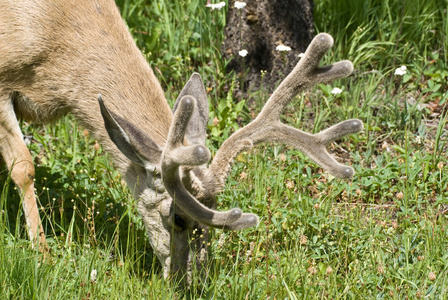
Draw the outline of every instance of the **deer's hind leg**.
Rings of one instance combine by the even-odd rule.
[[[19,124],[15,114],[13,104],[10,95],[0,94],[0,148],[1,154],[10,172],[11,178],[21,192],[24,213],[26,220],[27,230],[31,241],[36,244],[39,243],[39,248],[43,251],[46,247],[46,241],[37,207],[36,197],[34,191],[34,181],[35,171],[33,161],[29,151],[23,139]]]

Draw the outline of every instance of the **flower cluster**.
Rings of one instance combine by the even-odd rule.
[[[238,9],[243,9],[247,4],[244,2],[239,1],[235,1],[234,7]]]
[[[341,89],[337,87],[336,87],[332,89],[331,94],[335,95],[335,96],[340,94],[342,93],[342,89]]]
[[[404,66],[400,66],[402,67],[396,69],[394,73],[394,75],[402,76],[406,74],[407,67],[403,65]]]
[[[205,6],[211,8],[211,10],[219,10],[225,6],[227,4],[224,2],[220,2],[216,4],[213,4],[209,3]]]
[[[278,51],[291,51],[291,48],[282,44],[281,44],[277,46],[276,49]]]
[[[245,49],[244,49],[240,51],[239,50],[239,55],[243,57],[245,57],[248,53],[249,52]]]
[[[92,283],[96,283],[97,281],[97,277],[98,273],[96,269],[95,269],[91,271],[90,278]]]

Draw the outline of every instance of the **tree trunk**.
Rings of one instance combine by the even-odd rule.
[[[314,5],[312,0],[259,0],[255,1],[245,0],[248,5],[241,9],[235,8],[235,0],[230,0],[225,31],[225,40],[223,46],[224,57],[228,60],[227,71],[234,71],[241,78],[240,92],[260,88],[261,84],[271,92],[289,73],[299,60],[298,55],[304,51],[313,38],[314,30],[312,10]],[[280,51],[275,49],[282,45],[290,47],[291,51]],[[244,49],[248,51],[247,55],[243,57],[238,52]]]

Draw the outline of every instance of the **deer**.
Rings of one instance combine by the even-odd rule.
[[[24,141],[19,121],[23,119],[46,124],[69,113],[98,141],[109,155],[138,202],[137,209],[143,220],[150,243],[163,269],[164,278],[179,273],[188,282],[192,267],[204,264],[208,257],[207,244],[211,227],[232,231],[257,226],[259,219],[256,214],[245,212],[238,208],[222,211],[217,210],[217,196],[223,190],[233,162],[238,154],[264,143],[286,144],[303,152],[314,162],[335,177],[349,179],[354,175],[354,169],[337,161],[325,148],[332,142],[363,129],[363,121],[356,119],[346,120],[315,134],[310,134],[280,122],[282,110],[302,91],[314,85],[349,76],[353,71],[353,64],[346,60],[319,67],[320,60],[334,43],[330,34],[320,33],[314,38],[292,72],[283,80],[254,120],[231,135],[221,146],[212,159],[206,143],[209,103],[201,76],[197,73],[192,74],[171,109],[160,84],[145,58],[134,42],[113,0],[78,1],[58,0],[0,0],[0,152],[12,179],[21,194],[27,232],[33,245],[44,249],[47,244],[37,204],[34,184],[35,168],[31,154]]]

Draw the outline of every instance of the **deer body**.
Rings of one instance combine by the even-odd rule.
[[[322,34],[315,38],[306,53],[293,71],[274,93],[257,119],[231,136],[217,153],[210,166],[205,166],[211,157],[205,145],[208,110],[207,96],[199,75],[194,74],[181,92],[172,113],[160,85],[142,54],[136,46],[112,0],[79,1],[51,0],[18,1],[0,0],[0,151],[14,181],[24,197],[23,204],[30,239],[45,246],[45,236],[42,229],[34,192],[34,168],[31,156],[23,140],[18,120],[22,118],[46,123],[68,113],[72,114],[103,146],[111,155],[116,166],[139,201],[138,208],[146,227],[152,247],[163,265],[165,277],[171,272],[188,273],[196,256],[198,266],[205,259],[207,251],[205,247],[209,226],[233,230],[248,228],[258,223],[258,219],[254,214],[243,213],[237,208],[223,213],[216,211],[216,195],[223,187],[233,158],[241,151],[267,141],[285,143],[300,149],[335,176],[349,178],[354,173],[351,168],[337,163],[325,150],[325,145],[334,140],[362,129],[362,121],[349,119],[313,136],[282,124],[279,115],[283,108],[301,90],[317,83],[348,76],[354,67],[347,60],[324,68],[317,65],[332,43],[330,35]]]
[[[8,167],[15,166],[12,170],[12,179],[20,188],[24,196],[23,201],[29,234],[32,240],[36,240],[39,231],[41,244],[45,239],[42,229],[37,227],[40,222],[35,199],[33,182],[34,174],[33,162],[21,135],[18,120],[22,118],[44,123],[54,120],[64,114],[71,113],[103,146],[113,157],[115,164],[138,197],[144,194],[144,188],[136,189],[137,177],[145,182],[146,172],[131,163],[117,148],[109,138],[99,111],[96,95],[100,93],[105,97],[110,108],[119,112],[122,117],[133,120],[137,124],[160,145],[165,144],[172,119],[172,113],[158,81],[128,32],[113,1],[104,0],[92,1],[36,1],[0,1],[0,56],[0,121],[0,144],[3,157]]]

